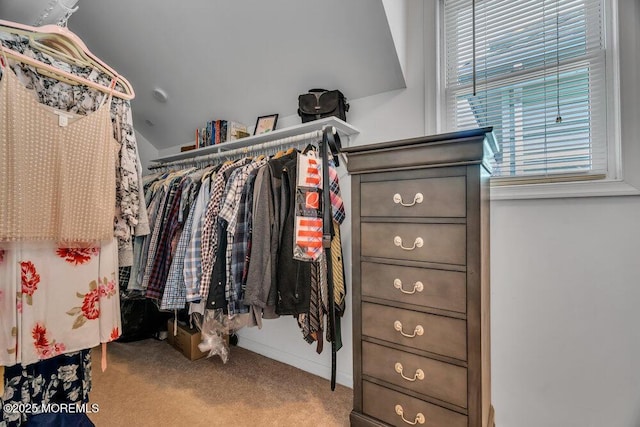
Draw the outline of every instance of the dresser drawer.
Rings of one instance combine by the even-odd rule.
[[[461,360],[466,360],[466,322],[462,320],[370,303],[362,303],[362,334],[371,337],[446,356],[452,357]]]
[[[363,374],[370,376],[461,407],[466,408],[467,404],[467,372],[465,368],[446,363],[368,342],[362,342],[362,366]]]
[[[409,180],[386,181],[374,182],[365,182],[361,184],[361,216],[370,216],[415,217],[465,217],[466,213],[465,186],[465,176],[452,177],[432,178]]]
[[[462,224],[412,224],[402,223],[361,223],[361,255],[367,256],[406,260],[427,261],[441,263],[465,265],[466,259],[466,226]]]
[[[362,281],[361,288],[362,295],[435,308],[454,311],[462,313],[466,312],[466,274],[462,272],[428,269],[366,262],[362,262],[361,267]]]
[[[420,400],[363,380],[363,412],[368,415],[374,417],[394,426],[404,426],[411,424],[427,427],[467,427],[467,416],[458,413]]]

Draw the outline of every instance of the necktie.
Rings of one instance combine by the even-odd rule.
[[[322,218],[302,218],[296,218],[296,242],[297,248],[294,249],[294,258],[309,261],[316,261],[322,253]]]
[[[342,257],[342,251],[340,235],[340,224],[334,219],[333,225],[334,227],[334,236],[331,243],[332,271],[333,275],[334,293],[334,300],[338,311],[342,313],[344,312],[344,303],[346,292],[344,282],[344,273]]]
[[[323,322],[322,302],[320,292],[319,263],[312,263],[310,270],[310,299],[309,312],[298,315],[298,323],[302,331],[304,339],[310,344],[317,341],[317,346],[316,350],[319,355],[322,351],[323,347],[322,321]]]
[[[344,205],[343,201],[340,194],[340,190],[337,171],[333,165],[333,161],[331,159],[329,162],[330,192],[330,196],[332,207],[332,211],[334,219],[339,223],[337,224],[342,224],[346,216]]]
[[[316,350],[319,355],[323,350],[322,317],[320,291],[319,271],[319,267],[317,263],[313,263],[311,267],[311,292],[309,316],[309,320],[310,332],[312,336],[317,342]]]
[[[323,251],[322,244],[323,230],[321,190],[322,186],[322,180],[319,162],[314,151],[304,154],[299,154],[297,166],[298,178],[296,187],[295,214],[295,242],[293,256],[296,260],[307,261],[316,261]]]

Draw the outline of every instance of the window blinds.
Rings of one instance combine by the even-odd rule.
[[[444,0],[445,86],[447,126],[452,130],[492,126],[501,151],[494,163],[494,177],[549,177],[605,174],[607,169],[605,67],[605,55],[603,33],[603,8],[600,0],[475,0],[475,35],[473,21],[472,0]]]

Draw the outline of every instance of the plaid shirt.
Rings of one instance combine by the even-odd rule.
[[[194,213],[190,214],[193,218],[193,225],[189,242],[185,255],[183,276],[186,290],[186,301],[191,302],[200,300],[200,284],[202,271],[201,270],[201,255],[202,233],[205,212],[207,203],[210,197],[211,180],[211,176],[205,176],[195,203]]]
[[[248,307],[242,307],[239,300],[240,288],[241,282],[232,285],[232,269],[231,271],[233,243],[235,238],[238,211],[243,189],[251,172],[266,164],[266,158],[261,160],[252,162],[245,166],[234,171],[230,178],[227,192],[220,212],[219,217],[227,221],[227,243],[225,255],[226,274],[225,293],[229,309],[229,314],[234,314],[240,312],[248,312]]]
[[[232,168],[236,168],[243,165],[249,160],[244,158],[232,163],[226,164],[221,167],[216,176],[211,193],[211,196],[204,219],[202,235],[201,255],[202,261],[202,273],[200,291],[202,299],[207,299],[211,283],[211,276],[215,260],[215,256],[217,248],[217,217],[220,210],[223,195],[226,187],[225,172]]]
[[[185,308],[186,302],[186,287],[184,279],[184,261],[187,247],[189,243],[194,219],[193,215],[196,204],[194,200],[200,188],[200,183],[201,179],[205,173],[205,170],[198,170],[188,176],[183,183],[183,188],[178,217],[178,223],[182,225],[182,230],[176,246],[167,278],[160,308],[168,310]]]
[[[183,227],[182,233],[175,251],[167,279],[160,309],[167,310],[175,310],[184,308],[186,304],[186,287],[184,279],[184,273],[185,257],[191,234],[194,218],[196,203],[192,203],[190,210]]]
[[[243,189],[240,200],[238,209],[236,229],[232,249],[231,265],[232,285],[239,302],[244,298],[244,291],[246,283],[246,267],[248,267],[248,258],[250,254],[251,227],[253,200],[253,192],[256,178],[259,168],[251,172]]]
[[[143,250],[144,267],[141,265],[140,273],[142,274],[141,289],[147,289],[154,259],[157,248],[165,212],[167,204],[171,197],[170,190],[173,186],[174,179],[157,190],[154,196],[156,209],[153,219],[154,228],[150,239],[145,242],[145,247]]]
[[[180,232],[178,218],[182,193],[185,187],[186,178],[181,177],[173,181],[175,183],[170,192],[170,200],[168,203],[169,208],[166,212],[163,221],[162,233],[159,239],[157,252],[153,261],[146,294],[147,298],[157,299],[161,299],[171,262],[172,255],[171,251],[172,243],[176,234]]]

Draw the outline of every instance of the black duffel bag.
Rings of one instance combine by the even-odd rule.
[[[320,119],[322,118],[334,116],[346,122],[346,112],[349,111],[349,105],[345,97],[339,90],[311,89],[308,93],[299,95],[298,100],[299,105],[298,110],[298,114],[301,118],[303,123]]]

